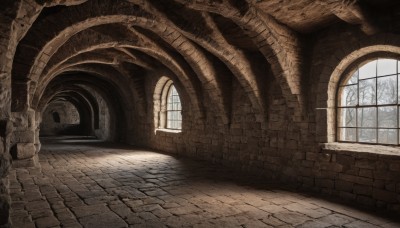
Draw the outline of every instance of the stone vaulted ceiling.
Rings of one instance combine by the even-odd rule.
[[[29,94],[18,94],[21,89],[14,89],[12,110],[20,110],[27,106],[37,108],[47,86],[58,75],[77,72],[95,75],[109,82],[122,93],[130,90],[123,88],[133,84],[134,90],[132,95],[136,109],[144,111],[146,104],[146,92],[143,85],[146,74],[161,70],[176,77],[185,89],[193,109],[198,111],[201,117],[203,110],[201,99],[207,92],[224,120],[228,123],[230,107],[227,94],[229,90],[225,84],[226,72],[230,72],[233,79],[238,81],[247,93],[254,109],[263,110],[267,102],[264,98],[265,89],[264,80],[277,80],[289,106],[296,109],[302,104],[300,77],[304,62],[300,60],[300,56],[305,50],[303,43],[304,37],[325,27],[337,23],[349,23],[358,26],[366,33],[374,33],[379,21],[375,20],[371,8],[381,9],[393,5],[393,1],[375,1],[371,0],[360,3],[356,1],[320,0],[268,0],[263,1],[227,0],[194,1],[180,0],[163,1],[159,0],[115,0],[38,1],[26,0],[19,5],[15,27],[18,37],[12,69],[13,87],[17,88],[22,84],[28,88]],[[271,70],[273,78],[265,78]]]

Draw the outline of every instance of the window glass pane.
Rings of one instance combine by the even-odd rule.
[[[378,136],[378,143],[387,144],[397,144],[397,137],[398,130],[396,129],[379,129]]]
[[[378,110],[378,127],[381,128],[397,128],[397,116],[398,118],[397,111],[397,106],[389,106],[385,107],[379,107]]]
[[[182,121],[181,110],[181,106],[180,99],[175,87],[171,85],[168,96],[167,105],[167,111],[168,109],[167,116],[167,128],[176,129],[181,129]]]
[[[400,90],[400,73],[398,76],[398,81],[397,79],[398,84],[398,88],[397,86],[399,92]],[[400,94],[398,91],[398,104],[400,104]]]
[[[397,102],[396,97],[397,99],[397,88],[396,84],[397,80],[397,76],[396,75],[394,76],[389,76],[385,77],[377,78],[377,93],[378,105],[381,104],[396,104]]]
[[[340,106],[344,107],[351,106],[356,106],[358,101],[357,92],[357,85],[350,85],[352,86],[348,86],[342,87],[340,92],[341,96],[341,102]]]
[[[362,105],[375,105],[376,103],[376,78],[373,79],[363,80],[359,82],[359,104]]]
[[[172,93],[173,95],[177,95],[177,92],[175,87],[173,85],[172,89]]]
[[[179,110],[179,103],[174,103],[174,108],[173,106],[174,110]]]
[[[359,142],[374,143],[376,143],[377,142],[376,137],[376,129],[358,129],[358,138]]]
[[[173,107],[172,102],[167,102],[167,110],[172,110]]]
[[[376,107],[372,107],[368,108],[359,108],[357,112],[358,115],[357,116],[358,120],[357,127],[369,127],[376,128],[377,119],[376,116]]]
[[[339,127],[356,127],[356,108],[340,108],[339,111]]]
[[[171,93],[172,100],[172,104],[173,103],[177,102],[176,97],[176,96]]]
[[[376,61],[372,61],[362,66],[359,70],[359,79],[363,79],[375,77],[376,75],[376,67],[377,63]]]
[[[392,59],[378,59],[377,66],[377,75],[380,76],[395,74],[397,74],[397,61]]]
[[[358,72],[359,74],[358,68],[354,73],[348,80],[346,84],[347,85],[354,84],[358,83]]]
[[[168,97],[167,103],[170,104],[174,103],[173,102],[173,96],[172,98],[171,94],[169,94]]]
[[[355,142],[356,140],[356,129],[354,128],[339,128],[340,134],[340,139],[338,139],[342,141],[346,141]]]

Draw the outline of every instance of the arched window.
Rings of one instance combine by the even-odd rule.
[[[399,60],[378,58],[360,66],[348,77],[343,80],[339,87],[337,105],[337,140],[343,142],[352,142],[378,144],[399,145],[399,113],[400,96],[399,92],[400,82],[400,66]]]
[[[169,78],[163,75],[158,81],[155,87],[154,96],[154,123],[155,131],[164,129],[173,130],[171,132],[179,133],[182,129],[182,106],[180,97],[176,88],[173,81]]]
[[[182,109],[180,98],[178,93],[174,85],[172,83],[168,90],[167,103],[167,124],[166,128],[171,129],[182,129],[182,117],[181,113]]]

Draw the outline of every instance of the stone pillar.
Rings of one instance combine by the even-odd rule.
[[[0,227],[8,227],[9,223],[9,216],[10,202],[11,200],[8,193],[9,183],[7,176],[11,165],[11,160],[9,152],[10,139],[10,135],[12,132],[12,125],[10,121],[6,120],[0,120]]]
[[[13,87],[12,95],[11,118],[13,125],[13,133],[11,139],[11,155],[13,159],[13,167],[38,167],[39,165],[37,154],[40,148],[40,144],[38,136],[38,125],[35,111],[30,108],[29,101],[30,99],[29,92],[32,82],[28,79],[16,79],[12,81]]]
[[[38,125],[35,110],[29,109],[21,112],[12,112],[13,130],[14,130],[11,139],[11,153],[13,160],[13,167],[39,167],[38,157],[38,153],[40,149],[40,143],[38,135]]]

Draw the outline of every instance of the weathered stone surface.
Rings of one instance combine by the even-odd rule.
[[[34,144],[32,143],[17,143],[12,150],[12,155],[14,159],[25,159],[32,158],[36,153],[36,148]]]
[[[0,154],[0,179],[6,177],[8,173],[9,169],[11,165],[11,156],[7,153],[2,153],[4,154]]]
[[[12,165],[12,167],[17,168],[38,167],[36,168],[39,168],[40,167],[39,158],[37,154],[36,154],[31,158],[19,160],[13,160]]]
[[[0,194],[0,226],[8,223],[9,215],[10,204],[9,197],[3,194]]]
[[[233,226],[270,227],[288,226],[315,227],[345,226],[354,222],[369,221],[375,220],[384,223],[392,220],[361,212],[357,209],[328,201],[298,193],[291,187],[269,182],[262,178],[241,174],[223,167],[158,153],[131,147],[117,149],[115,145],[82,140],[83,146],[72,139],[72,144],[45,144],[41,156],[41,168],[15,169],[11,178],[11,196],[14,201],[11,216],[14,223],[24,227],[34,226],[41,227],[65,226],[70,227],[146,227],[150,226],[161,227],[167,226],[176,227],[186,226],[193,227]],[[97,199],[95,204],[87,205],[82,201]],[[154,194],[157,185],[162,194]],[[182,170],[181,164],[191,164]],[[137,192],[142,192],[140,196],[136,198]],[[25,193],[21,195],[21,189],[25,189]],[[110,200],[101,201],[98,197]],[[254,182],[248,182],[250,176]],[[64,142],[70,141],[64,138]]]
[[[257,1],[196,1],[172,0],[165,4],[158,0],[147,1],[27,0],[5,0],[1,2],[0,21],[0,178],[7,176],[9,147],[23,143],[33,144],[35,153],[41,149],[39,135],[78,134],[110,141],[124,142],[215,163],[284,183],[290,183],[305,189],[336,196],[376,209],[384,208],[399,212],[400,152],[398,146],[361,145],[350,143],[335,143],[340,135],[338,100],[342,98],[340,86],[360,65],[374,58],[397,58],[399,51],[400,5],[394,1],[313,1],[307,0],[285,1],[279,0]],[[127,161],[120,161],[117,167],[101,179],[94,177],[86,183],[76,184],[81,177],[96,171],[98,176],[103,175],[98,163],[78,173],[60,174],[57,184],[67,207],[81,207],[85,205],[108,205],[123,198],[134,205],[138,201],[147,205],[146,199],[163,198],[171,193],[162,188],[172,184],[180,185],[184,177],[172,175],[191,164],[183,164],[166,176],[162,169],[157,173],[140,173],[141,167],[136,167],[126,176],[119,173]],[[182,129],[167,129],[168,104],[167,99],[172,83],[176,88],[182,103],[175,114],[182,117]],[[38,157],[30,149],[16,154],[13,167],[38,166]],[[260,226],[260,221],[228,221],[214,218],[211,222],[200,221],[194,225],[210,225]],[[172,214],[187,215],[170,201],[163,209],[157,208],[160,218]],[[16,195],[31,198],[29,190],[42,182],[33,177]],[[291,204],[290,200],[276,199],[265,211],[278,213],[282,206]],[[132,210],[150,220],[152,205],[137,211],[129,205]],[[43,168],[63,167],[63,162],[57,157]],[[126,208],[114,207],[115,213],[126,216]],[[186,221],[169,219],[170,224],[187,225]],[[251,207],[260,207],[263,201],[250,200]],[[91,158],[98,156],[96,148],[87,152]],[[304,210],[307,216],[316,217],[322,215]],[[324,226],[325,223],[311,221],[310,226]],[[190,211],[195,212],[193,205],[180,205]],[[377,131],[376,140],[383,140],[382,131]],[[28,174],[19,174],[23,179],[37,171],[29,170]],[[57,192],[47,193],[42,197],[56,197]],[[1,181],[0,191],[6,192],[6,185]],[[116,162],[111,158],[107,163],[113,167]],[[129,182],[132,175],[137,181]],[[230,208],[226,213],[236,212]],[[103,190],[104,195],[95,195]]]
[[[103,213],[101,214],[96,215],[92,215],[85,217],[83,217],[79,219],[80,223],[85,227],[97,227],[102,228],[115,227],[117,228],[128,227],[127,223],[126,223],[119,217],[113,213]]]

